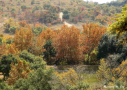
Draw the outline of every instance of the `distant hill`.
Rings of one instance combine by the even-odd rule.
[[[101,25],[107,25],[112,23],[113,21],[110,19],[115,16],[116,13],[120,13],[122,9],[122,8],[127,0],[120,0],[114,1],[110,3],[103,4],[99,4],[95,2],[86,2],[82,0],[0,0],[0,18],[2,21],[3,17],[11,18],[9,17],[11,17],[15,19],[15,21],[20,21],[25,20],[26,22],[31,24],[34,23],[38,22],[47,25],[56,25],[61,23],[59,18],[58,17],[59,12],[63,12],[64,13],[63,18],[63,20],[68,22],[76,24],[77,23],[90,23],[88,22],[98,23]]]

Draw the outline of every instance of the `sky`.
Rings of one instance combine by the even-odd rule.
[[[113,1],[117,1],[115,0],[83,0],[85,1],[89,1],[98,2],[100,4],[109,2]]]

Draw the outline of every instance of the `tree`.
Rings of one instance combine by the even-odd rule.
[[[32,44],[33,40],[33,36],[32,29],[23,27],[22,27],[18,30],[16,30],[14,38],[14,42],[15,46],[19,49],[18,50],[24,51],[22,50],[27,50],[29,47],[30,49],[30,47]]]
[[[34,55],[30,53],[26,50],[22,50],[24,51],[20,52],[19,57],[22,59],[27,61],[28,62],[33,63],[34,59],[35,59],[35,55]]]
[[[99,70],[96,72],[97,79],[101,81],[104,81],[103,85],[104,84],[106,83],[106,85],[108,81],[109,82],[111,80],[112,76],[112,71],[111,71],[109,67],[108,69],[108,66],[104,60],[105,59],[101,59],[100,62]]]
[[[21,52],[20,51],[13,42],[12,44],[9,45],[9,50],[8,48],[7,54],[10,54],[17,55]]]
[[[56,53],[54,47],[52,47],[52,40],[51,39],[47,40],[44,46],[44,50],[45,48],[46,50],[44,53],[43,51],[44,59],[46,59],[48,65],[52,65],[54,62],[54,58],[52,57],[55,57]]]
[[[55,38],[56,34],[56,32],[55,32],[49,28],[45,29],[47,30],[43,30],[39,36],[40,37],[42,37],[46,40],[53,40]]]
[[[72,64],[81,63],[82,57],[83,56],[82,51],[83,50],[81,45],[80,34],[79,30],[73,26],[68,28],[65,24],[64,27],[63,25],[60,31],[59,29],[59,33],[57,35],[53,40],[53,47],[55,48],[56,52],[56,59],[58,60],[62,60],[67,61],[68,64]]]
[[[28,78],[28,74],[31,72],[32,72],[29,68],[29,63],[28,63],[24,60],[25,61],[17,60],[17,64],[15,66],[14,63],[11,63],[11,69],[9,73],[9,77],[6,81],[8,85],[14,85],[19,78]]]
[[[111,63],[113,68],[118,66],[119,65],[120,65],[123,60],[126,60],[127,56],[126,58],[127,50],[126,51],[127,47],[126,49],[127,45],[127,44],[125,45],[123,45],[119,44],[119,39],[116,39],[116,35],[110,35],[104,34],[101,39],[98,45],[98,51],[97,58],[98,60],[104,58],[109,58],[107,60],[109,63],[110,65]]]
[[[122,10],[121,14],[117,14],[116,18],[115,19],[116,21],[111,25],[110,26],[108,29],[108,32],[113,34],[117,34],[117,38],[118,38],[125,33],[127,33],[127,15],[126,17],[127,11],[127,5],[125,5],[122,9]],[[126,36],[122,38],[120,42],[120,43],[125,44],[126,41],[127,43],[127,36]]]
[[[40,35],[38,35],[33,41],[32,46],[31,44],[30,52],[34,54],[35,55],[39,55],[43,52],[45,51],[44,47],[43,47],[45,43],[45,39]]]
[[[0,70],[3,74],[4,76],[4,80],[6,76],[9,76],[9,74],[11,67],[10,66],[12,62],[15,63],[17,63],[17,59],[14,55],[8,54],[10,55],[3,55],[0,62],[0,66],[1,70]]]
[[[90,54],[94,49],[96,47],[97,47],[102,36],[106,31],[106,28],[105,27],[101,27],[97,24],[92,23],[88,24],[88,23],[84,25],[83,26],[83,40],[84,38],[83,42],[84,41],[83,45],[84,49],[84,53],[88,54],[88,58],[87,63],[89,62],[89,58]]]
[[[7,54],[9,52],[7,50],[8,48],[6,44],[7,43],[2,43],[4,44],[0,45],[0,56],[3,55]]]

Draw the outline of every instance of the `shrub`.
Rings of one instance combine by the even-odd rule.
[[[35,1],[36,0],[31,0],[31,5],[33,5]]]
[[[23,12],[25,9],[27,9],[27,6],[26,5],[22,5],[21,8]]]
[[[9,30],[10,32],[15,33],[15,32],[17,28],[16,26],[13,26],[9,28]]]

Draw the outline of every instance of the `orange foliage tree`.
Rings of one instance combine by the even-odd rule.
[[[22,27],[18,30],[16,30],[14,38],[14,42],[15,46],[19,49],[17,50],[23,51],[21,50],[26,50],[32,45],[33,37],[32,29],[23,27]]]
[[[28,63],[24,61],[17,60],[17,62],[18,62],[15,66],[14,63],[11,63],[11,69],[9,74],[9,78],[5,81],[9,84],[7,85],[14,85],[16,81],[20,78],[27,78],[29,73],[33,71],[29,69],[29,63]]]
[[[35,38],[37,39],[34,39],[31,47],[31,53],[35,54],[33,55],[38,55],[45,51],[44,47],[43,47],[45,43],[45,39],[39,35]]]
[[[95,49],[93,48],[97,47],[102,36],[106,31],[106,28],[105,27],[101,27],[97,24],[92,23],[88,24],[88,23],[84,25],[83,26],[83,38],[84,40],[83,41],[84,53],[88,54],[88,58],[87,62],[88,64],[90,53]]]
[[[83,50],[81,46],[80,34],[79,29],[78,29],[73,26],[68,28],[66,25],[63,25],[61,29],[61,31],[60,29],[57,35],[53,40],[54,43],[52,44],[54,47],[57,53],[56,54],[56,59],[58,60],[62,60],[67,61],[68,64],[72,64],[79,63],[82,59],[82,52]]]
[[[49,28],[45,29],[47,30],[43,30],[39,36],[40,37],[42,37],[46,40],[52,39],[51,40],[56,36],[56,32],[52,30]]]
[[[0,56],[8,53],[7,49],[9,48],[7,47],[6,43],[3,43],[3,45],[0,45]]]
[[[10,54],[16,55],[20,53],[20,52],[17,47],[16,49],[16,45],[13,43],[9,46],[8,51],[7,53]]]

